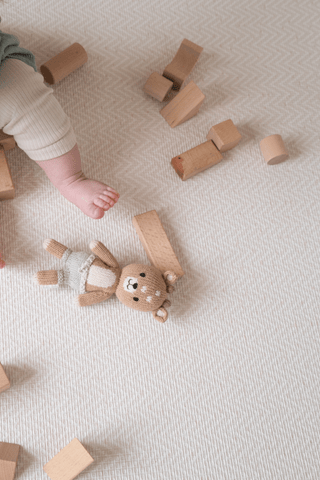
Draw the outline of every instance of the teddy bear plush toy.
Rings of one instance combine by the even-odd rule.
[[[33,278],[38,285],[59,285],[66,284],[80,292],[76,299],[79,306],[89,306],[103,301],[115,294],[120,301],[130,308],[145,312],[151,312],[156,319],[162,323],[166,321],[168,317],[167,308],[171,305],[166,295],[174,290],[173,284],[177,281],[177,276],[173,271],[168,271],[163,274],[155,267],[139,264],[130,264],[121,269],[117,261],[106,247],[101,242],[94,240],[90,244],[91,255],[85,252],[74,252],[65,246],[52,239],[46,239],[43,244],[44,249],[56,257],[62,260],[64,269],[56,270],[38,271]]]

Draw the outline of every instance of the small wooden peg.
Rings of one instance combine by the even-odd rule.
[[[172,128],[173,128],[183,123],[191,118],[197,114],[205,98],[205,96],[193,81],[192,81],[178,93],[160,112],[160,113]]]
[[[16,444],[8,443],[4,442],[0,442],[0,480],[13,480],[15,475],[16,466],[17,464],[20,446]]]
[[[171,245],[157,213],[154,209],[148,212],[138,215],[133,218],[133,224],[137,232],[142,244],[151,263],[163,273],[168,271],[172,271],[179,277],[183,276],[184,272],[181,267]]]
[[[77,438],[75,438],[56,455],[42,468],[52,480],[72,480],[91,464],[94,460]]]
[[[167,78],[173,82],[173,90],[179,90],[182,86],[185,81],[192,71],[199,58],[200,55],[204,48],[186,39],[184,39],[181,44],[177,53],[174,58],[170,64],[166,66],[163,72],[163,76]]]
[[[144,92],[149,95],[160,101],[163,101],[171,90],[173,85],[173,82],[164,77],[158,73],[154,71],[150,76],[144,86]]]
[[[52,85],[57,83],[66,77],[87,62],[88,56],[84,48],[78,43],[75,43],[70,46],[58,54],[42,65],[40,67],[41,74],[43,75],[45,82]]]
[[[10,388],[10,382],[5,372],[3,367],[0,362],[0,393]]]
[[[171,159],[171,164],[181,179],[184,181],[200,172],[205,170],[210,167],[220,162],[223,158],[221,154],[215,146],[211,140],[209,140],[175,157]]]
[[[268,165],[272,165],[280,163],[286,160],[289,156],[282,139],[281,135],[275,134],[267,137],[260,141],[260,148],[265,160]]]
[[[207,140],[212,140],[220,152],[224,152],[234,147],[238,144],[242,137],[231,119],[222,122],[212,127],[207,135]]]

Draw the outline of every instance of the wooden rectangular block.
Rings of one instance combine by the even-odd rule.
[[[179,48],[177,53],[171,63],[166,66],[163,72],[163,76],[167,78],[173,82],[173,90],[179,90],[182,86],[187,77],[189,76],[198,60],[200,55],[204,48],[186,39],[184,39],[181,44]]]
[[[210,167],[220,162],[223,158],[221,154],[215,146],[211,140],[209,140],[175,157],[171,159],[171,164],[175,170],[182,180],[186,180],[200,172],[205,170]]]
[[[14,137],[3,132],[3,130],[0,130],[0,145],[2,145],[5,151],[15,148],[16,144]]]
[[[0,393],[10,388],[10,382],[4,370],[2,365],[0,363]]]
[[[205,96],[193,81],[192,81],[178,93],[160,112],[160,113],[165,119],[172,128],[178,126],[197,114],[205,98]]]
[[[144,92],[158,100],[163,101],[172,88],[173,82],[164,77],[156,72],[155,72],[150,75],[144,87]]]
[[[148,212],[138,215],[133,218],[133,224],[138,234],[144,248],[151,263],[163,273],[169,270],[173,271],[178,277],[184,276],[184,272],[181,267],[171,245],[157,213],[154,209]]]
[[[49,477],[53,480],[72,480],[94,461],[94,460],[76,437],[71,442],[49,461],[43,468]]]
[[[212,127],[207,135],[207,140],[212,140],[220,152],[224,152],[234,147],[238,144],[242,137],[231,119],[226,120]]]
[[[11,199],[15,197],[15,191],[10,171],[7,160],[5,154],[4,147],[0,146],[0,200],[4,200]]]
[[[16,466],[17,464],[20,446],[16,444],[8,443],[4,442],[0,442],[0,480],[13,480],[15,475]]]

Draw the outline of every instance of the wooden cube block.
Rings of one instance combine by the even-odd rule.
[[[53,480],[72,480],[94,461],[94,460],[76,437],[71,442],[49,461],[43,468],[49,477]]]
[[[15,197],[15,189],[13,184],[11,175],[7,160],[5,154],[4,147],[0,146],[0,200],[4,200],[11,199]]]
[[[281,135],[275,134],[276,135],[271,135],[261,140],[260,145],[261,151],[264,157],[264,158],[268,165],[272,165],[280,163],[286,160],[289,156],[282,139]]]
[[[0,363],[0,393],[10,388],[10,382],[4,370],[2,365]]]
[[[200,55],[204,48],[186,39],[184,39],[181,44],[177,53],[174,58],[170,64],[166,66],[163,72],[163,76],[167,78],[173,82],[173,90],[179,90],[182,86],[187,77],[189,76],[198,60]]]
[[[173,271],[178,277],[184,276],[184,272],[181,267],[171,245],[157,213],[154,209],[148,212],[138,215],[133,218],[133,224],[136,230],[149,259],[151,263],[163,273],[169,270]]]
[[[20,446],[16,444],[8,443],[4,442],[0,442],[0,480],[13,480],[15,475],[16,466],[17,464]]]
[[[171,164],[175,170],[182,180],[186,180],[191,177],[204,170],[220,162],[223,158],[221,154],[215,146],[211,140],[209,140],[175,157],[171,159]]]
[[[234,147],[238,144],[242,137],[231,119],[222,122],[212,127],[207,135],[207,140],[212,140],[220,152],[224,152]]]
[[[205,96],[192,80],[188,85],[179,92],[160,112],[160,113],[165,119],[172,128],[173,128],[183,123],[197,114],[205,98]]]
[[[150,75],[144,87],[144,92],[158,100],[163,101],[172,88],[173,82],[164,77],[156,72],[155,72]]]

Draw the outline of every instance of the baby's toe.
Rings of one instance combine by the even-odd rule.
[[[107,202],[102,198],[101,197],[103,196],[98,196],[100,197],[95,198],[93,203],[98,207],[99,207],[106,211],[110,208],[110,206],[109,202]]]
[[[116,202],[115,200],[105,195],[100,195],[99,198],[111,206],[113,206]]]
[[[104,216],[105,210],[99,206],[94,205],[96,204],[91,204],[87,211],[85,213],[90,217],[94,219],[100,219]]]
[[[116,192],[105,190],[104,192],[103,190],[103,195],[108,197],[114,199],[114,201],[117,201],[119,198],[119,194]]]

